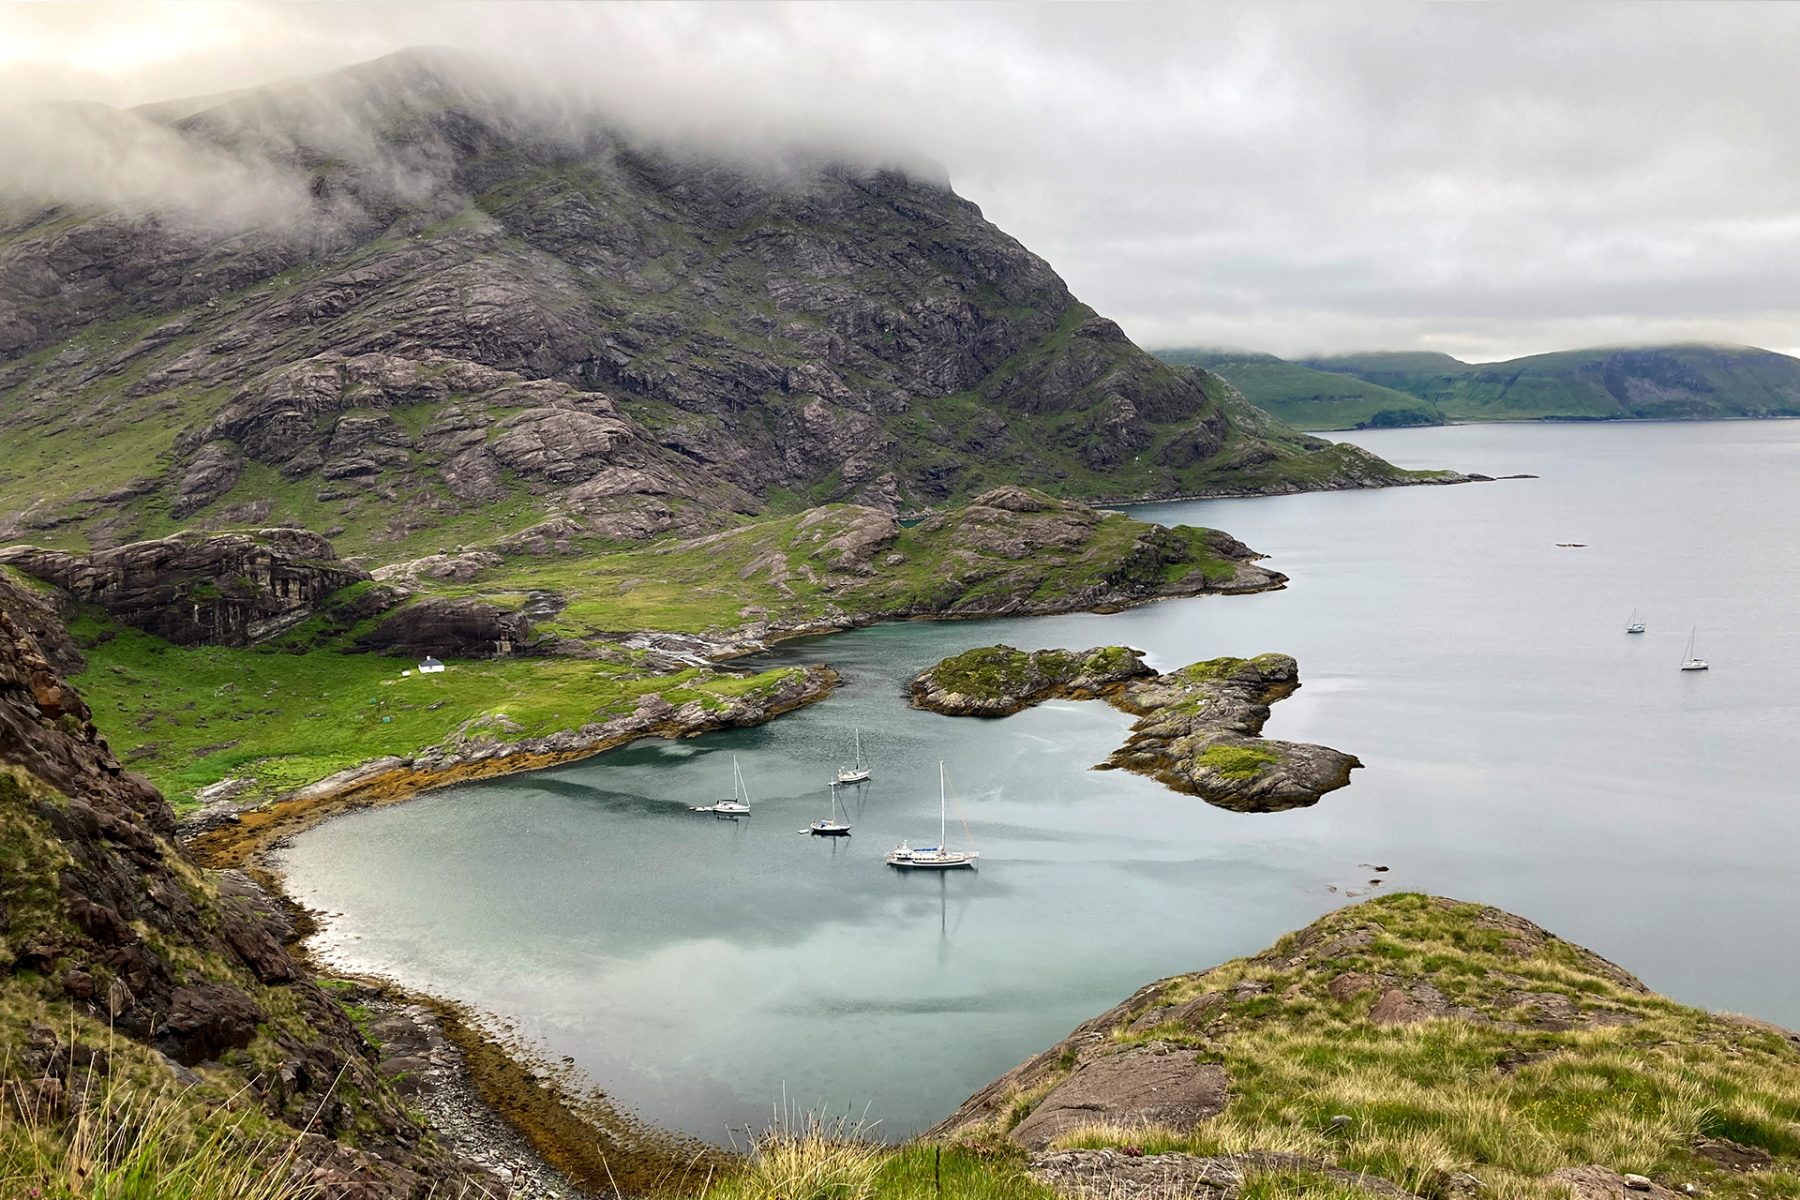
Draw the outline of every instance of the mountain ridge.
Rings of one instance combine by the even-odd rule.
[[[1437,352],[1374,352],[1282,360],[1269,355],[1209,350],[1158,350],[1167,361],[1200,365],[1226,376],[1248,399],[1281,419],[1311,429],[1365,428],[1395,425],[1524,420],[1709,419],[1736,417],[1800,416],[1800,359],[1752,346],[1697,342],[1556,351],[1496,362],[1468,363]]]

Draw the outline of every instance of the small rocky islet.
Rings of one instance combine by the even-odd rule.
[[[1001,717],[1051,699],[1103,699],[1138,718],[1127,741],[1100,769],[1121,768],[1148,776],[1217,806],[1243,812],[1272,812],[1313,805],[1323,795],[1348,784],[1351,771],[1362,765],[1356,757],[1325,746],[1261,738],[1272,704],[1300,687],[1297,661],[1285,654],[1264,654],[1249,658],[1221,657],[1160,674],[1143,662],[1141,651],[1126,646],[1028,651],[998,645],[973,649],[945,659],[916,676],[908,686],[913,706],[947,715]]]

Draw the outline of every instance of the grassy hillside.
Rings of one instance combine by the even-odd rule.
[[[882,616],[1023,613],[1121,605],[1167,595],[1265,587],[1280,579],[1247,563],[1250,551],[1212,530],[1157,526],[1012,488],[908,527],[873,509],[836,504],[703,537],[605,554],[553,557],[488,554],[458,579],[417,578],[413,585],[424,598],[480,600],[514,612],[533,604],[537,634],[552,641],[557,654],[454,661],[444,674],[403,676],[412,660],[358,652],[358,641],[391,614],[356,615],[372,583],[354,583],[324,601],[312,616],[274,638],[251,646],[177,646],[85,608],[71,626],[88,664],[76,680],[124,762],[149,776],[179,808],[198,790],[227,778],[249,780],[249,800],[277,796],[359,763],[485,736],[507,744],[632,714],[646,695],[715,712],[734,701],[774,695],[801,682],[798,669],[746,676],[710,669],[671,670],[668,662],[633,646],[645,632],[753,639],[796,628],[853,625]]]
[[[1566,351],[1494,363],[1470,364],[1437,354],[1365,354],[1302,360],[1305,367],[1343,374],[1410,394],[1434,406],[1449,421],[1551,419],[1657,419],[1800,416],[1800,360],[1754,347],[1695,345]]]
[[[1226,379],[1252,404],[1297,429],[1330,430],[1440,424],[1443,419],[1433,405],[1411,394],[1342,372],[1319,370],[1267,354],[1201,349],[1162,349],[1154,352],[1168,363],[1203,368]]]
[[[1769,1026],[1686,1007],[1650,992],[1622,969],[1497,909],[1401,893],[1339,910],[1254,957],[1149,986],[974,1098],[937,1133],[957,1195],[1047,1198],[1046,1180],[1082,1181],[1079,1196],[1204,1195],[1365,1200],[1407,1194],[1435,1200],[1477,1196],[1556,1199],[1644,1193],[1663,1198],[1687,1194],[1758,1200],[1800,1196],[1800,1038]],[[919,1197],[936,1148],[916,1146],[855,1156],[833,1138],[772,1138],[767,1155],[712,1195]],[[1182,1085],[1169,1074],[1184,1062],[1221,1080],[1217,1111],[1181,1125],[1143,1119],[1142,1112],[1165,1111]],[[1093,1089],[1109,1063],[1157,1073],[1158,1087]],[[1050,1143],[1027,1149],[1017,1135],[1059,1104],[1064,1118]],[[806,1167],[842,1186],[792,1190]]]

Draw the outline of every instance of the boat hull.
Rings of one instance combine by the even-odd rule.
[[[865,771],[838,772],[837,779],[838,784],[852,784],[866,782],[872,778],[872,771],[864,770]]]
[[[951,855],[940,858],[930,859],[889,857],[886,865],[903,870],[943,870],[972,869],[977,866],[977,857],[973,855]]]

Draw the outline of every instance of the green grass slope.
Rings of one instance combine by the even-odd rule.
[[[1582,1172],[1639,1174],[1671,1193],[1766,1199],[1800,1195],[1800,1037],[1756,1022],[1686,1007],[1649,991],[1625,971],[1510,914],[1481,906],[1414,894],[1398,894],[1339,910],[1254,957],[1154,984],[973,1099],[941,1131],[955,1142],[1020,1157],[1010,1133],[1042,1106],[1056,1106],[1058,1087],[1141,1047],[1217,1066],[1229,1082],[1223,1110],[1184,1128],[1095,1112],[1086,1127],[1065,1127],[1048,1149],[1130,1149],[1133,1155],[1283,1153],[1300,1156],[1299,1170],[1359,1172],[1422,1197],[1601,1195],[1575,1186]]]
[[[1224,378],[1254,405],[1296,429],[1333,430],[1440,424],[1444,420],[1433,405],[1420,397],[1341,372],[1320,370],[1266,354],[1190,348],[1156,350],[1158,357],[1171,364],[1203,368]]]

